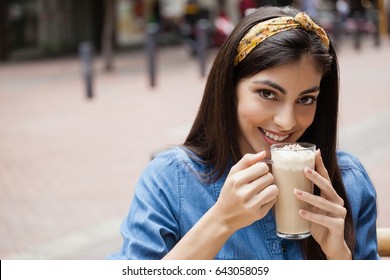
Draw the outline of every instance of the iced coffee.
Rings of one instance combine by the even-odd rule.
[[[307,203],[301,201],[296,198],[294,194],[294,189],[298,189],[312,193],[313,191],[313,183],[304,176],[304,168],[307,167],[314,169],[315,161],[315,145],[308,143],[287,143],[283,144],[276,144],[271,146],[272,170],[275,182],[279,189],[279,193],[275,207],[275,211],[277,230],[277,236],[288,239],[302,239],[310,236],[310,222],[300,217],[299,210],[308,208]]]

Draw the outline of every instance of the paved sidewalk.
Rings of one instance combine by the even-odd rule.
[[[205,79],[200,77],[198,64],[183,47],[163,48],[159,53],[158,86],[154,89],[149,88],[145,69],[144,54],[136,52],[116,56],[114,73],[103,73],[100,59],[96,61],[95,99],[89,101],[85,99],[79,62],[76,58],[71,58],[0,65],[0,259],[103,259],[108,254],[118,250],[121,242],[119,226],[128,209],[132,196],[133,186],[153,152],[163,147],[182,142],[194,118],[202,95]],[[390,61],[390,43],[384,40],[382,47],[376,50],[368,41],[358,53],[348,45],[342,47],[339,54],[343,97],[341,101],[340,146],[356,154],[367,168],[377,189],[379,212],[378,225],[390,227],[390,190],[390,173],[387,169],[390,164],[390,93],[388,61]]]

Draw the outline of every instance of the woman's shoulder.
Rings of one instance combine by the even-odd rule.
[[[170,166],[181,169],[185,167],[186,170],[189,167],[199,172],[206,170],[206,165],[202,163],[202,160],[193,152],[189,149],[183,146],[174,146],[159,151],[159,152],[154,153],[152,157],[151,164],[153,166],[163,167]]]
[[[344,180],[365,181],[370,184],[372,184],[371,183],[370,179],[366,170],[360,161],[357,157],[347,152],[343,151],[337,151],[337,158],[339,167],[342,173],[343,177]]]
[[[193,176],[188,176],[190,169],[186,166],[191,166],[191,161],[190,157],[182,147],[178,146],[174,146],[161,150],[152,154],[152,158],[139,177],[136,190],[140,192],[146,192],[147,193],[164,191],[175,192],[180,183],[183,178],[190,178]]]
[[[361,163],[357,157],[349,153],[344,151],[338,150],[337,153],[337,158],[338,164],[340,169],[344,170],[349,169],[354,169],[359,170],[364,169]]]
[[[187,158],[181,146],[172,146],[170,147],[166,147],[154,152],[151,157],[151,161],[166,161],[171,162],[182,161],[186,161]]]
[[[359,192],[366,195],[375,197],[376,194],[375,189],[369,176],[366,170],[360,161],[357,157],[347,152],[343,151],[338,151],[337,154],[338,163],[342,176],[345,187],[357,196]]]
[[[165,190],[174,191],[182,185],[192,185],[200,181],[203,173],[205,173],[207,166],[200,161],[198,159],[191,151],[182,146],[173,146],[155,153],[152,159],[142,173],[139,180],[139,185],[149,187],[154,186]]]

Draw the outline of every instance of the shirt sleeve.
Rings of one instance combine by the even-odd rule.
[[[134,196],[128,213],[121,225],[121,231],[123,242],[120,252],[109,256],[110,259],[136,259],[140,260],[153,259],[161,259],[170,251],[180,238],[178,220],[177,218],[179,206],[178,187],[178,166],[169,154],[159,156],[152,161],[145,170],[139,179],[135,188]]]
[[[374,187],[366,171],[360,162],[355,158],[351,156],[349,159],[351,163],[347,166],[341,166],[344,182],[348,195],[352,210],[352,213],[355,225],[355,234],[356,240],[354,258],[360,260],[379,259],[378,250],[376,228],[377,213],[376,192]]]

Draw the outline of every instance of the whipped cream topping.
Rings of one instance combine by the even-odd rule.
[[[283,147],[279,148],[271,148],[272,160],[274,167],[288,170],[302,170],[306,167],[314,168],[315,158],[315,151],[304,147],[298,144],[288,144]]]

